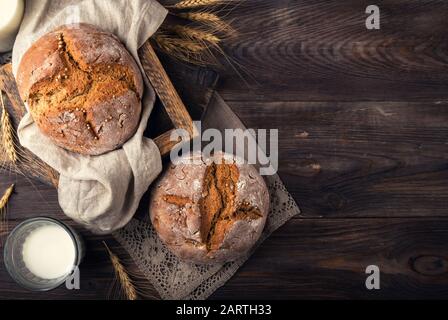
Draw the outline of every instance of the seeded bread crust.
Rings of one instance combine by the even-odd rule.
[[[217,154],[214,158],[206,160],[202,159],[200,152],[186,157],[176,165],[171,165],[154,185],[151,195],[150,210],[151,221],[160,238],[174,254],[183,260],[203,264],[232,261],[246,255],[260,237],[265,224],[269,208],[269,194],[265,182],[253,166],[246,164],[237,164],[233,156],[226,154]],[[188,164],[187,161],[192,159],[199,160],[197,164]],[[218,162],[225,158],[225,163]],[[215,165],[212,160],[219,160]]]
[[[115,35],[100,30],[94,26],[86,24],[73,24],[62,26],[38,39],[23,56],[19,66],[16,80],[21,97],[28,105],[32,116],[41,131],[57,145],[71,151],[86,155],[98,155],[118,148],[134,134],[138,126],[141,112],[141,102],[143,91],[143,83],[140,71],[135,61]]]

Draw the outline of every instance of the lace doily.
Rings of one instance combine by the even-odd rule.
[[[236,261],[224,264],[210,265],[198,265],[182,262],[168,250],[159,238],[149,222],[134,219],[124,228],[114,233],[114,237],[128,252],[144,275],[158,292],[162,299],[205,299],[232,277],[239,268],[249,257],[258,245],[263,241],[273,232],[292,217],[301,212],[292,197],[288,192],[278,176],[265,176],[270,195],[270,210],[265,228],[260,239],[249,255]]]

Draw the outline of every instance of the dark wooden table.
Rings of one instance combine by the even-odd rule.
[[[247,125],[254,128],[279,128],[279,174],[302,209],[302,215],[290,221],[265,242],[231,280],[210,298],[314,298],[448,298],[448,5],[447,1],[387,0],[377,2],[381,10],[381,29],[369,31],[365,27],[365,7],[372,3],[356,0],[327,1],[245,0],[230,14],[241,35],[226,42],[226,53],[243,67],[244,81],[230,67],[222,72],[218,90]],[[82,230],[87,243],[87,255],[82,266],[81,291],[69,291],[62,288],[46,293],[31,293],[21,289],[9,278],[1,263],[0,268],[0,298],[35,298],[42,299],[107,298],[113,272],[100,238]],[[0,190],[14,182],[17,186],[9,207],[10,228],[29,216],[44,215],[65,219],[58,205],[56,190],[14,174],[1,174]],[[379,265],[381,272],[381,289],[370,291],[365,288],[365,267],[371,264]],[[116,245],[111,247],[121,256],[125,253]]]

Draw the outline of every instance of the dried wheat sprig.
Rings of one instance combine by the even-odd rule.
[[[195,42],[187,40],[180,38],[176,38],[165,35],[155,35],[154,39],[160,47],[169,53],[175,52],[181,50],[193,53],[198,53],[202,51],[208,49],[200,43]]]
[[[221,39],[217,36],[212,33],[195,28],[179,25],[169,26],[168,30],[170,30],[176,33],[183,38],[205,42],[214,46],[216,46],[220,43]]]
[[[198,22],[204,25],[211,27],[214,31],[224,33],[231,35],[235,33],[235,31],[227,22],[223,21],[220,17],[213,13],[204,11],[202,12],[182,12],[175,15],[180,17],[194,22]]]
[[[193,21],[204,22],[212,22],[217,23],[222,21],[216,14],[207,12],[183,12],[177,14],[179,17]]]
[[[137,291],[135,287],[126,270],[122,264],[119,258],[112,252],[103,240],[103,243],[108,253],[113,267],[117,278],[123,291],[125,295],[128,300],[136,300],[138,297]]]
[[[53,170],[39,159],[32,155],[28,150],[23,148],[17,143],[17,139],[15,131],[10,120],[10,117],[4,103],[3,97],[1,94],[2,114],[0,119],[1,129],[1,143],[2,153],[0,156],[1,160],[0,167],[7,169],[25,176],[25,172],[38,177],[46,177],[57,187],[58,178]]]
[[[210,52],[208,44],[202,41],[195,41],[191,39],[181,38],[180,37],[166,34],[157,34],[154,36],[154,40],[159,48],[166,53],[172,57],[186,62],[202,66],[218,65],[219,64],[216,58]]]
[[[5,208],[13,191],[14,187],[14,184],[11,184],[6,190],[3,195],[0,199],[0,211],[3,211]]]
[[[5,145],[0,145],[1,152],[0,153],[0,168],[23,175],[26,179],[28,174],[38,178],[42,178],[46,179],[50,182],[57,188],[58,182],[58,176],[56,171],[55,171],[41,160],[33,155],[31,152],[24,148],[16,142],[16,136],[13,131],[14,146],[16,153],[16,157],[17,161],[13,164],[11,160],[5,149]]]
[[[8,202],[12,193],[14,189],[14,184],[11,184],[6,190],[3,195],[0,199],[0,235],[2,235],[7,229],[7,210],[6,210]],[[0,238],[0,244],[2,241],[1,240]]]
[[[14,130],[4,103],[3,98],[3,92],[0,92],[0,97],[2,105],[2,113],[0,121],[1,123],[1,138],[2,144],[9,159],[14,165],[17,161],[17,150],[14,141]]]
[[[183,0],[171,6],[169,6],[169,8],[180,9],[197,8],[198,7],[216,5],[232,1],[230,0]]]

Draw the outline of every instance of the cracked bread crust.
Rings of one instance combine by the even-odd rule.
[[[118,148],[135,134],[140,120],[143,83],[141,73],[135,61],[115,35],[100,30],[94,26],[86,24],[72,24],[62,26],[38,39],[27,51],[22,58],[17,73],[17,81],[19,92],[23,100],[28,104],[31,114],[39,129],[57,145],[70,151],[86,155],[99,155]]]
[[[151,193],[150,206],[150,215],[152,223],[160,238],[174,254],[183,260],[203,264],[233,261],[247,254],[259,238],[264,227],[269,209],[269,195],[265,182],[254,167],[245,163],[238,163],[233,156],[221,153],[215,155],[212,159],[202,160],[200,152],[183,158],[178,164],[169,167],[154,185]],[[197,164],[187,163],[188,159],[199,160]]]

